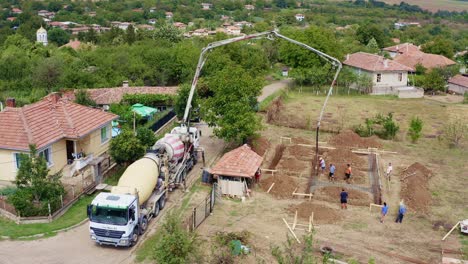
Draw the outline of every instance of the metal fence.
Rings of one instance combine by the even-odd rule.
[[[153,131],[157,131],[173,118],[177,115],[176,114],[174,110],[172,108],[167,114],[162,117],[149,128]]]
[[[216,192],[217,188],[217,184],[215,183],[212,188],[210,192],[205,198],[198,206],[194,207],[190,216],[186,219],[185,223],[187,230],[191,232],[195,230],[213,211],[217,198]]]

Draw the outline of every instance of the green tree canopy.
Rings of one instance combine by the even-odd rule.
[[[448,58],[453,58],[454,52],[453,41],[447,38],[443,37],[437,37],[432,41],[424,45],[423,44],[422,50],[427,53],[437,54],[442,55]]]
[[[69,41],[69,35],[67,32],[60,28],[53,28],[48,31],[48,40],[53,43],[57,44],[57,46],[61,46],[67,44]]]
[[[156,140],[156,137],[154,133],[151,129],[144,127],[140,127],[136,130],[137,136],[137,138],[145,148],[147,148],[151,147],[155,144]]]
[[[145,151],[145,147],[135,135],[132,131],[127,130],[123,130],[120,134],[111,140],[110,145],[110,154],[112,158],[116,163],[121,164],[128,164],[135,161],[144,155]]]

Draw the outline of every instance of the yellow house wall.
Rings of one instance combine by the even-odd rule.
[[[108,151],[110,139],[111,139],[111,123],[109,123],[105,126],[107,127],[108,140],[102,144],[101,139],[101,129],[98,129],[94,131],[82,139],[77,142],[77,152],[84,152],[86,155],[93,154],[94,157],[97,157]]]
[[[10,150],[0,149],[0,182],[3,182],[3,184],[6,184],[10,182],[15,180],[17,171],[15,164],[15,161],[13,153],[19,153],[19,151],[14,151]]]

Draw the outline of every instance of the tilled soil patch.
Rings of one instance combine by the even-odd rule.
[[[332,186],[328,186],[315,190],[314,194],[314,198],[320,200],[339,203],[340,201],[340,194],[343,188],[336,186],[337,187]],[[344,188],[347,193],[348,191],[348,204],[352,205],[365,206],[369,206],[369,204],[373,202],[373,200],[370,193],[364,192],[359,191],[347,188]]]
[[[277,175],[266,178],[265,180],[261,180],[260,185],[262,189],[266,192],[267,192],[270,187],[274,182],[275,184],[268,194],[270,194],[279,199],[292,198],[292,194],[294,191],[298,186],[298,185],[295,179],[291,177],[282,175]]]
[[[307,201],[297,205],[291,205],[287,210],[292,213],[293,217],[297,209],[298,215],[298,219],[304,220],[308,223],[310,215],[314,212],[314,223],[323,224],[328,224],[335,223],[342,220],[343,216],[339,212],[339,210],[333,209],[329,207],[323,205],[315,204],[309,201]]]
[[[313,139],[309,139],[301,137],[294,137],[296,138],[292,138],[292,143],[295,144],[303,144],[312,145],[314,144],[314,140]]]
[[[432,172],[423,165],[416,162],[406,169],[401,176],[402,185],[401,190],[401,196],[407,206],[411,209],[417,212],[422,213],[427,213],[432,200],[428,185],[428,179],[432,176]]]
[[[367,164],[366,159],[354,153],[348,149],[337,149],[331,150],[323,154],[323,155],[328,167],[330,163],[335,164],[337,171],[344,171],[346,168],[346,164],[350,164],[352,169],[363,169],[367,170]]]
[[[291,145],[287,146],[285,151],[284,154],[286,156],[292,156],[298,159],[310,161],[314,159],[315,155],[315,148],[308,147],[304,146],[294,145]]]
[[[329,140],[329,141],[333,146],[338,147],[351,147],[366,148],[370,147],[375,148],[379,148],[383,146],[378,142],[376,137],[375,136],[367,138],[363,138],[354,132],[350,130],[346,130],[337,135],[336,135]]]

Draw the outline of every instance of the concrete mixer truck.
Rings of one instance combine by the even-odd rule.
[[[136,244],[139,236],[145,232],[151,219],[158,216],[160,210],[164,208],[169,191],[185,182],[187,174],[197,162],[197,149],[199,144],[200,134],[198,128],[190,127],[189,133],[180,133],[181,128],[176,128],[157,142],[145,156],[131,164],[122,175],[118,182],[117,186],[113,186],[110,192],[100,192],[86,209],[90,223],[89,230],[91,239],[100,245],[129,246]]]

